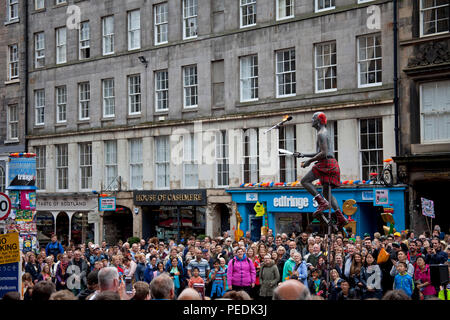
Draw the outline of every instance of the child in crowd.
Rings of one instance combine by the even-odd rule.
[[[211,297],[212,299],[221,298],[225,292],[226,284],[226,275],[225,270],[221,268],[219,260],[215,260],[214,265],[214,269],[210,272],[209,276],[212,282]]]
[[[394,282],[394,290],[401,290],[405,292],[409,297],[411,297],[414,289],[414,282],[412,277],[406,272],[407,268],[407,264],[404,262],[398,262],[397,269],[398,273],[395,277]]]
[[[192,276],[189,281],[188,286],[198,291],[204,299],[205,283],[202,277],[199,276],[200,272],[198,267],[194,267]]]

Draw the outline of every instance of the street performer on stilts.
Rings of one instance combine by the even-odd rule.
[[[316,112],[313,116],[312,121],[312,125],[317,131],[317,152],[312,154],[306,154],[295,152],[294,156],[301,158],[305,157],[310,159],[301,164],[302,168],[307,168],[311,163],[316,162],[311,170],[305,175],[301,181],[302,186],[312,195],[318,204],[318,209],[314,212],[313,217],[317,218],[322,216],[323,211],[328,210],[330,205],[326,199],[328,199],[329,184],[332,187],[339,187],[340,183],[340,169],[337,161],[334,156],[333,150],[329,148],[330,144],[329,137],[327,133],[327,118],[323,112]],[[334,211],[336,217],[337,227],[340,231],[349,222],[342,213],[335,197],[331,194],[331,205]],[[312,183],[319,178],[323,188],[324,197],[320,194]]]

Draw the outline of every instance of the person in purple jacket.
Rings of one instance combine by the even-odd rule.
[[[228,266],[227,274],[228,284],[228,289],[231,290],[238,291],[243,290],[249,294],[251,290],[255,285],[256,277],[256,271],[255,267],[253,263],[244,253],[244,249],[238,248],[235,257],[229,261]]]

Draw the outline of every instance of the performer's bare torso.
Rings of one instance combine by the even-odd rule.
[[[325,137],[326,141],[327,152],[326,155],[327,158],[334,158],[334,151],[331,147],[330,140],[330,138],[327,132],[327,129],[324,125],[318,132],[318,137],[316,141],[316,149],[317,153],[321,152],[319,140],[319,135],[323,135]]]

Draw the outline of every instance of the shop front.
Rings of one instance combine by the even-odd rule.
[[[319,221],[313,218],[313,212],[317,209],[317,204],[306,190],[302,188],[280,188],[269,189],[239,188],[227,190],[231,195],[243,220],[239,227],[245,232],[250,230],[253,241],[259,239],[261,232],[261,227],[266,224],[265,219],[267,219],[268,227],[273,230],[275,234],[287,233],[289,235],[293,232],[318,232],[322,234],[327,233],[327,227]],[[353,206],[358,209],[351,217],[352,222],[348,225],[348,229],[352,229],[352,233],[362,236],[365,232],[371,234],[377,232],[384,234],[383,227],[387,225],[383,220],[381,215],[385,208],[392,208],[396,230],[405,230],[405,187],[395,187],[387,188],[367,186],[355,186],[353,187],[343,187],[333,190],[333,194],[336,198],[341,208],[345,201],[352,199],[357,203]],[[258,217],[254,208],[257,202],[263,204],[267,213],[264,217]]]
[[[184,239],[192,235],[197,236],[205,234],[206,218],[206,209],[207,199],[206,190],[161,190],[159,191],[134,191],[133,196],[135,206],[140,206],[142,213],[142,236],[145,240],[151,237],[157,237],[162,240],[174,239],[178,241]]]
[[[36,206],[37,214],[37,225],[38,239],[41,246],[46,245],[50,240],[52,234],[55,233],[62,244],[66,245],[72,242],[76,244],[84,243],[95,240],[95,236],[98,231],[98,223],[92,223],[91,215],[98,215],[98,206],[97,197],[85,195],[65,195],[57,196],[38,193]]]

